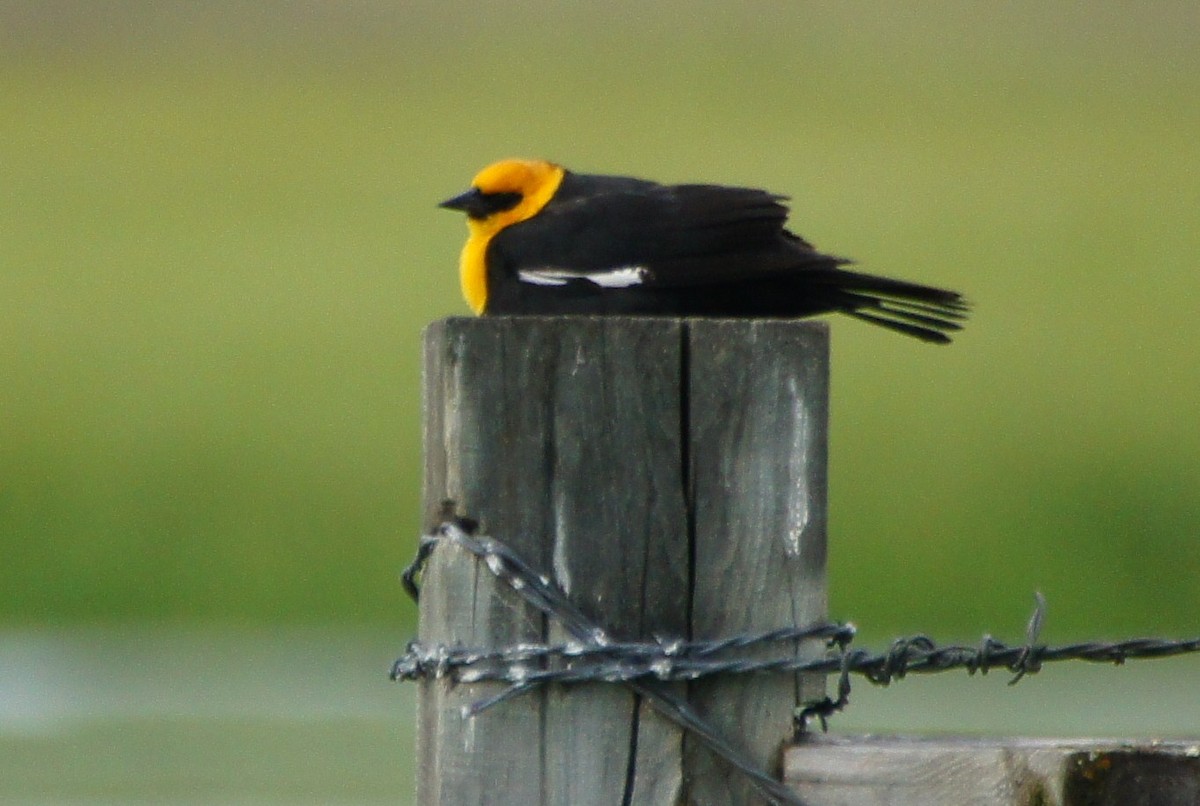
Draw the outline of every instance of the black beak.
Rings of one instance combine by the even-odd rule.
[[[493,214],[514,208],[522,199],[522,194],[515,192],[505,192],[485,193],[477,188],[473,187],[464,193],[440,203],[439,207],[465,212],[471,219],[482,220]]]
[[[463,211],[470,215],[482,212],[485,202],[484,196],[478,188],[471,187],[468,191],[439,203],[439,207],[446,209]]]

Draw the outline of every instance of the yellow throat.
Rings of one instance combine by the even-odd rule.
[[[473,312],[478,315],[484,312],[488,299],[487,276],[487,250],[491,239],[504,228],[528,219],[537,214],[552,198],[562,182],[565,172],[562,167],[549,162],[534,160],[503,160],[487,167],[473,178],[472,186],[485,193],[517,192],[522,195],[521,201],[512,208],[498,212],[481,219],[467,219],[469,236],[460,255],[460,282],[463,295]]]

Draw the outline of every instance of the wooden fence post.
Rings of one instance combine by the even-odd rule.
[[[619,639],[704,638],[825,620],[825,478],[828,352],[826,326],[812,322],[524,317],[444,320],[431,325],[425,336],[425,513],[430,524],[446,498],[559,584],[581,610]],[[418,718],[418,802],[425,804],[736,804],[757,802],[748,784],[623,687],[597,684],[545,687],[466,720],[460,708],[498,691],[499,683],[421,682]],[[425,574],[419,632],[422,643],[488,647],[565,638],[462,552],[437,550]],[[695,707],[750,759],[777,775],[794,705],[823,693],[823,677],[810,675],[694,684],[685,692]]]

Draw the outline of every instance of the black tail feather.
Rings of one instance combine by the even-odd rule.
[[[940,330],[953,331],[961,330],[963,326],[959,323],[964,317],[960,313],[943,311],[923,306],[919,309],[929,313],[919,313],[902,303],[851,292],[844,292],[839,295],[839,301],[843,303],[843,310],[861,310],[866,309],[879,316],[885,316]]]
[[[860,310],[850,308],[842,311],[852,317],[907,335],[912,336],[927,342],[941,344],[951,343],[950,337],[938,330],[884,318],[873,314],[864,312]]]
[[[961,322],[967,318],[969,304],[957,292],[919,284],[838,269],[825,273],[821,283],[832,287],[832,300],[838,309],[856,318],[934,343],[948,343],[950,339],[947,333],[962,330]]]
[[[920,284],[840,269],[821,272],[823,281],[843,289],[853,291],[874,292],[879,295],[929,304],[941,308],[948,308],[964,311],[969,309],[969,305],[958,292]]]
[[[932,315],[942,318],[958,320],[965,320],[969,309],[966,305],[951,307],[939,307],[927,304],[898,299],[889,299],[886,304],[898,308],[903,308],[914,312]]]

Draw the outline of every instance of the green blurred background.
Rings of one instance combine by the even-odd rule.
[[[337,730],[370,738],[375,753],[409,701],[381,676],[412,630],[414,613],[396,582],[419,534],[419,339],[428,321],[465,312],[455,278],[463,221],[434,207],[494,158],[543,155],[579,170],[755,185],[791,195],[795,229],[826,250],[855,257],[866,270],[962,289],[977,305],[969,327],[951,348],[931,348],[846,319],[834,320],[830,574],[832,615],[859,623],[866,644],[922,629],[944,638],[1019,637],[1035,588],[1049,597],[1049,640],[1200,632],[1200,318],[1200,4],[1038,3],[474,3],[441,1],[396,3],[0,2],[0,620],[10,693],[59,663],[111,660],[115,675],[155,664],[120,662],[123,640],[163,660],[191,654],[218,679],[233,679],[264,642],[279,649],[265,668],[308,673],[350,698],[306,659],[334,654],[363,681]],[[384,799],[408,779],[402,763],[347,795],[344,802]],[[162,792],[214,793],[165,762]],[[116,734],[147,742],[144,724],[117,708],[123,729],[96,739],[108,748]],[[135,797],[119,787],[98,793],[84,766],[76,798]],[[12,791],[50,799],[51,775]],[[269,775],[257,800],[299,801],[272,788]],[[304,753],[270,767],[313,771]],[[39,759],[76,747],[60,736]],[[253,747],[282,745],[229,729]],[[135,675],[120,691],[151,685]],[[960,730],[988,729],[974,716]]]

